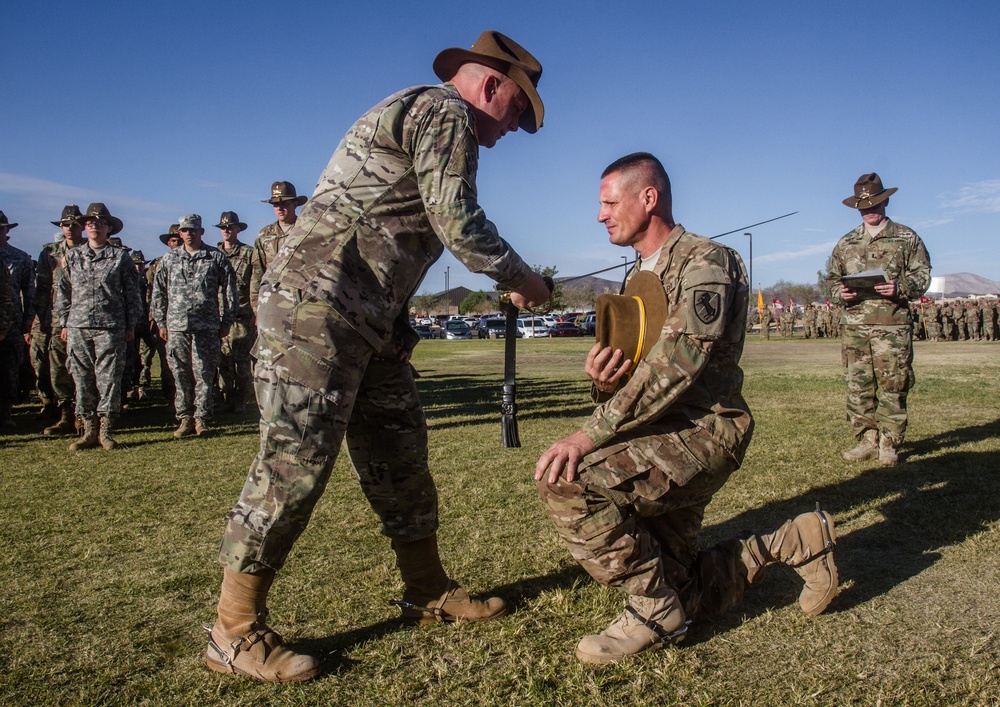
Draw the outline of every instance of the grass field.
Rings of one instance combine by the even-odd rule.
[[[17,409],[18,434],[0,437],[0,579],[5,587],[0,615],[0,691],[5,705],[72,704],[485,705],[995,705],[1000,703],[1000,403],[1000,345],[982,343],[918,344],[905,463],[893,469],[847,464],[839,454],[854,444],[844,420],[839,345],[823,341],[751,340],[745,353],[746,396],[758,423],[746,462],[710,505],[703,539],[707,545],[748,528],[768,529],[821,501],[837,520],[841,591],[825,615],[810,619],[797,608],[798,577],[779,566],[751,589],[742,607],[693,627],[685,644],[598,669],[577,663],[572,653],[579,636],[600,630],[621,610],[622,596],[587,579],[558,540],[536,496],[530,475],[536,458],[551,441],[576,429],[591,408],[581,361],[592,340],[519,341],[520,449],[501,449],[499,415],[502,341],[426,341],[413,356],[430,424],[431,460],[441,497],[441,546],[447,569],[472,592],[496,592],[515,607],[508,618],[487,624],[404,628],[388,601],[402,593],[392,554],[344,459],[339,461],[327,491],[271,594],[272,623],[291,642],[321,657],[325,673],[316,681],[297,685],[266,685],[214,674],[204,667],[205,624],[212,624],[221,572],[215,560],[226,513],[238,495],[257,444],[255,423],[222,417],[216,438],[173,440],[165,406],[156,398],[121,419],[120,450],[69,453],[66,439],[43,438],[28,406]]]

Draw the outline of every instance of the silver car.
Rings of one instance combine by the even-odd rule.
[[[465,321],[459,320],[448,320],[443,323],[441,328],[442,336],[445,340],[460,339],[472,339],[472,329]]]

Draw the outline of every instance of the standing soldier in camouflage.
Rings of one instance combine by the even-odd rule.
[[[543,109],[536,87],[542,68],[526,50],[497,32],[484,32],[470,50],[446,49],[437,56],[433,69],[446,84],[409,87],[385,99],[358,120],[338,146],[309,201],[262,280],[258,300],[255,381],[262,439],[239,500],[230,513],[219,558],[225,569],[216,623],[211,630],[206,660],[211,669],[276,682],[311,679],[319,671],[316,659],[290,651],[265,622],[268,591],[320,498],[344,440],[360,484],[394,550],[405,587],[400,605],[406,622],[479,621],[501,617],[508,610],[502,599],[475,600],[443,570],[437,547],[438,497],[428,466],[427,429],[408,358],[418,338],[408,324],[407,303],[426,272],[446,248],[472,271],[486,274],[511,293],[511,302],[518,307],[539,305],[550,296],[546,285],[499,235],[478,204],[476,185],[479,146],[490,148],[506,133],[522,128],[532,134],[542,125]]]
[[[981,340],[980,313],[978,303],[971,299],[966,306],[966,320],[969,332],[970,339],[977,341]]]
[[[13,308],[13,323],[0,343],[0,429],[10,429],[16,427],[11,416],[12,407],[20,392],[19,379],[19,370],[25,358],[26,348],[30,342],[31,323],[34,316],[33,304],[34,294],[34,271],[31,257],[25,252],[9,244],[9,232],[19,224],[10,222],[4,213],[0,210],[0,267],[5,267],[9,275],[10,300]]]
[[[896,465],[907,424],[907,393],[913,382],[912,359],[912,321],[908,301],[919,298],[930,285],[930,258],[922,241],[912,229],[887,218],[884,213],[890,197],[898,188],[885,189],[877,173],[863,174],[854,185],[854,196],[842,201],[846,206],[859,210],[864,223],[838,241],[827,264],[827,283],[833,299],[845,306],[843,343],[847,388],[847,418],[858,441],[857,446],[843,454],[848,461],[862,461],[876,456],[882,466]],[[883,269],[887,281],[876,285],[873,294],[867,296],[846,287],[841,277],[878,268]]]
[[[818,328],[817,326],[818,312],[813,304],[807,304],[804,314],[804,335],[806,339],[814,338],[818,338]]]
[[[200,215],[190,214],[179,219],[179,232],[183,245],[170,251],[162,257],[154,282],[151,315],[158,327],[160,336],[166,343],[169,364],[174,376],[176,388],[174,409],[180,424],[173,435],[178,438],[195,434],[200,437],[209,436],[214,405],[214,383],[220,360],[221,338],[228,336],[238,304],[235,274],[226,256],[217,249],[202,242],[204,231]]]
[[[598,303],[598,318],[605,303],[615,323],[610,341],[597,341],[588,354],[584,372],[592,379],[594,400],[600,404],[580,430],[550,446],[536,464],[534,478],[549,515],[573,556],[597,582],[625,590],[627,607],[603,632],[581,638],[575,656],[585,663],[608,663],[682,640],[689,623],[734,607],[768,564],[777,561],[791,565],[806,581],[799,603],[810,616],[823,612],[837,591],[837,574],[832,554],[834,535],[832,518],[820,511],[803,514],[772,532],[727,541],[699,553],[698,539],[706,506],[741,463],[752,436],[753,419],[742,394],[743,373],[739,364],[744,344],[748,289],[746,269],[735,251],[687,231],[673,220],[670,181],[659,160],[647,153],[634,153],[611,164],[601,176],[599,221],[606,226],[612,244],[636,249],[637,263],[626,280],[626,297],[611,296]],[[644,324],[658,336],[642,360],[633,362],[625,351],[636,351],[635,338]],[[636,331],[631,340],[617,335],[622,327]]]
[[[942,332],[942,339],[945,341],[952,341],[954,338],[954,312],[953,301],[949,301],[942,303],[941,310]]]
[[[47,354],[49,382],[60,416],[57,422],[43,430],[44,435],[58,435],[73,434],[77,432],[75,421],[75,386],[68,367],[66,342],[61,338],[61,325],[54,306],[67,251],[84,243],[83,228],[79,220],[82,216],[78,206],[74,204],[64,207],[60,220],[52,223],[60,227],[63,235],[63,240],[46,245],[40,253],[36,269],[35,308],[40,336],[48,340]]]
[[[954,323],[957,333],[957,337],[959,341],[964,341],[968,340],[968,331],[966,314],[967,310],[966,303],[960,299],[955,302],[953,309]]]
[[[111,433],[121,408],[122,384],[126,341],[134,338],[134,330],[141,314],[136,269],[125,249],[108,244],[109,236],[119,233],[123,227],[122,221],[112,215],[103,203],[92,203],[81,219],[88,238],[87,244],[66,251],[63,272],[59,280],[56,310],[62,329],[60,336],[68,345],[68,361],[76,389],[76,414],[82,418],[83,430],[81,438],[69,446],[71,450],[89,449],[101,445],[106,451],[118,446]]]
[[[131,253],[132,260],[136,268],[140,290],[140,302],[142,311],[135,330],[135,346],[134,353],[135,359],[132,372],[133,378],[131,383],[135,392],[135,401],[142,401],[148,396],[147,389],[151,384],[151,373],[145,362],[148,355],[151,365],[151,355],[155,350],[155,344],[150,323],[149,304],[151,297],[149,291],[149,285],[146,275],[146,268],[148,264],[141,250],[136,250]]]
[[[982,299],[979,303],[980,314],[982,322],[982,336],[985,341],[996,341],[996,326],[994,304],[994,300],[990,299]]]
[[[765,340],[769,340],[770,336],[770,327],[774,318],[770,306],[765,306],[761,312],[761,325],[760,334]]]
[[[143,365],[142,378],[151,379],[151,368],[154,351],[160,363],[161,387],[162,393],[173,409],[176,390],[173,374],[170,370],[166,352],[166,343],[160,336],[158,327],[152,319],[152,297],[155,275],[159,268],[162,255],[150,261],[146,269],[145,277],[146,281],[146,309],[150,314],[151,348],[141,354]],[[159,240],[171,250],[180,246],[181,240],[178,232],[179,224],[172,224],[166,234],[160,234]]]
[[[239,233],[247,228],[247,224],[240,221],[236,212],[228,211],[222,213],[217,227],[222,230],[222,240],[217,246],[227,256],[235,272],[238,295],[238,309],[228,336],[222,340],[219,379],[227,410],[242,414],[246,413],[246,402],[252,388],[251,350],[256,337],[256,330],[250,298],[250,286],[254,273],[255,248],[238,241]]]
[[[261,202],[272,204],[277,220],[261,229],[254,242],[254,251],[255,255],[250,286],[250,298],[253,311],[257,311],[258,298],[261,280],[264,273],[297,220],[296,209],[306,203],[307,196],[297,196],[295,187],[291,182],[277,181],[272,184],[270,198]]]

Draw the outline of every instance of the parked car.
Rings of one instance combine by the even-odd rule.
[[[437,333],[428,325],[418,324],[412,328],[420,335],[420,339],[433,339],[437,338]]]
[[[421,317],[416,319],[416,325],[424,325],[429,326],[435,323],[435,320],[429,317]]]
[[[548,334],[549,338],[562,337],[578,337],[583,335],[583,332],[576,326],[569,322],[558,322],[550,328]]]
[[[506,321],[501,318],[491,318],[483,317],[476,327],[479,339],[484,339],[489,338],[493,339],[505,337],[506,329]]]
[[[441,328],[443,338],[447,340],[464,339],[472,339],[472,328],[465,322],[461,320],[449,320],[444,322]]]
[[[579,322],[578,326],[584,335],[595,335],[596,329],[596,312],[592,312],[586,314]]]
[[[539,318],[533,319],[517,318],[516,325],[520,336],[527,338],[535,338],[546,337],[548,334],[548,329]]]

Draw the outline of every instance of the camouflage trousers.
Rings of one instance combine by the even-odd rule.
[[[857,438],[861,440],[866,430],[877,430],[891,441],[897,449],[902,443],[907,425],[907,394],[915,379],[912,367],[912,328],[908,325],[862,325],[843,327],[842,350],[847,388],[847,418]]]
[[[630,595],[655,596],[666,586],[680,594],[688,618],[705,618],[739,604],[748,585],[747,570],[740,558],[742,546],[737,538],[698,552],[698,541],[706,506],[740,464],[724,451],[711,454],[712,466],[707,467],[693,459],[692,448],[717,449],[717,445],[705,432],[688,430],[681,434],[665,434],[637,439],[637,444],[656,444],[658,463],[654,466],[634,453],[630,443],[614,445],[614,451],[599,450],[584,458],[578,477],[571,483],[562,478],[557,483],[537,482],[537,489],[549,515],[574,558],[599,584],[620,587]]]
[[[220,358],[220,340],[218,329],[194,331],[169,331],[166,346],[168,364],[175,381],[174,411],[177,418],[211,419],[214,411],[214,399],[213,388]]]
[[[247,572],[281,568],[298,537],[306,528],[315,504],[323,494],[343,440],[365,497],[381,521],[384,536],[410,542],[431,536],[438,528],[437,490],[428,468],[426,423],[409,363],[400,361],[395,348],[377,353],[333,309],[294,290],[269,290],[265,284],[259,301],[255,375],[255,387],[260,416],[260,451],[251,466],[238,504],[230,511],[219,560],[229,570]]]
[[[124,365],[125,341],[123,329],[70,328],[68,332],[68,359],[70,371],[76,387],[76,414],[85,417],[96,415],[117,415],[121,410],[122,380]]]
[[[141,377],[151,381],[151,372],[154,352],[159,359],[162,393],[172,403],[176,394],[176,387],[173,375],[170,369],[166,351],[166,344],[159,335],[159,331],[155,326],[151,329],[149,341],[145,345],[145,351],[142,355],[143,359],[143,370]]]
[[[75,385],[69,369],[68,356],[68,342],[63,342],[60,336],[61,328],[55,327],[50,338],[48,350],[50,381],[57,405],[74,404],[75,398]]]
[[[36,376],[36,389],[44,406],[55,405],[55,393],[52,388],[49,355],[49,349],[52,336],[51,332],[41,330],[36,319],[32,326],[31,333],[31,340],[29,348],[29,357]]]
[[[256,330],[251,317],[235,321],[231,327],[230,334],[221,340],[221,358],[219,368],[219,383],[228,403],[234,401],[239,404],[245,404],[253,385],[253,377],[251,351],[256,340]]]

